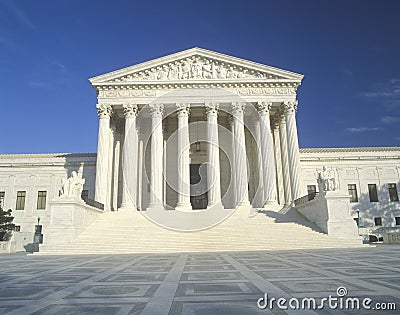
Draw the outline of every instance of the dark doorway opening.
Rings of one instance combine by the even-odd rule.
[[[190,164],[190,180],[191,188],[190,195],[191,193],[190,200],[193,209],[206,209],[208,204],[208,197],[206,189],[207,185],[207,179],[206,164],[201,167],[201,164]]]

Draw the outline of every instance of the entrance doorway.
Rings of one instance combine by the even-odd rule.
[[[203,164],[190,164],[190,182],[191,186],[190,191],[191,197],[190,195],[190,200],[193,209],[206,209],[208,204],[208,197],[206,189],[207,185],[207,174],[206,165],[199,167]]]

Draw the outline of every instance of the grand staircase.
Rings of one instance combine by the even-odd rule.
[[[41,245],[39,254],[49,255],[76,254],[99,254],[107,253],[114,254],[137,253],[205,252],[220,251],[282,250],[299,249],[362,247],[361,240],[333,238],[321,233],[318,227],[300,215],[294,208],[281,212],[262,210],[253,217],[249,217],[249,211],[239,209],[223,222],[211,228],[194,232],[179,232],[163,228],[151,222],[138,211],[128,209],[114,212],[105,212],[84,231],[78,237],[74,242],[66,245],[51,246]]]

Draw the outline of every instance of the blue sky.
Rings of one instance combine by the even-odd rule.
[[[96,95],[87,78],[196,46],[304,74],[303,84],[299,89],[298,127],[300,147],[400,146],[400,18],[400,1],[326,1],[322,0],[308,1],[264,1],[118,1],[58,0],[14,1],[0,0],[0,123],[2,130],[0,153],[95,152],[97,143]]]

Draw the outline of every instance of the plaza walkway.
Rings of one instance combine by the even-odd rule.
[[[379,246],[364,248],[274,251],[158,254],[41,256],[16,254],[0,256],[0,314],[75,314],[152,314],[226,314],[359,314],[400,314],[400,246]],[[337,297],[339,287],[348,291],[345,297],[371,298],[374,309],[379,303],[396,303],[397,310],[336,310],[326,308],[318,310],[280,310],[275,304],[273,309],[260,309],[256,302],[267,293],[268,297],[305,298],[321,299],[330,295]]]

